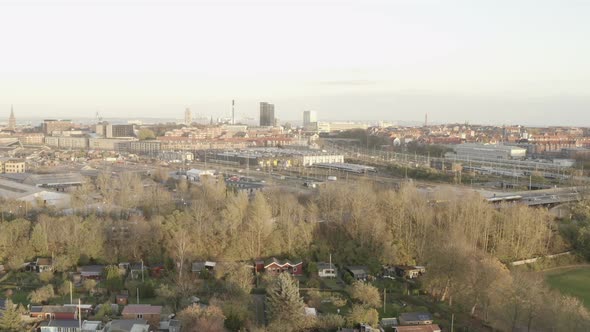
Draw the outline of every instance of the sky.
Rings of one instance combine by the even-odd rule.
[[[237,115],[257,118],[259,101],[274,102],[276,115],[282,121],[302,121],[303,110],[316,110],[320,120],[385,121],[423,121],[426,112],[431,123],[460,122],[495,124],[561,125],[590,126],[590,1],[562,0],[302,0],[218,1],[158,0],[90,0],[60,1],[0,0],[0,119],[8,116],[13,104],[17,119],[31,117],[93,117],[97,111],[104,117],[166,117],[182,119],[186,106],[197,116],[228,116],[231,112],[231,100],[235,98]]]

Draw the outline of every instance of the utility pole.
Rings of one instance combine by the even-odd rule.
[[[142,278],[142,282],[144,282],[144,263],[142,258],[141,263],[141,268]]]
[[[72,282],[70,280],[70,304],[73,304],[73,294],[72,290],[73,290]]]
[[[78,306],[78,312],[79,326],[81,332],[82,329],[82,325],[81,308],[81,300],[79,297]]]
[[[386,288],[384,288],[383,291],[383,311],[385,315],[386,312]]]
[[[452,314],[451,325],[451,330],[449,331],[454,332],[454,314]]]
[[[137,304],[139,304],[139,288],[136,288],[136,292]]]

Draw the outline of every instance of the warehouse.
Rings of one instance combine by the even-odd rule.
[[[453,146],[455,153],[450,152],[445,155],[448,158],[457,157],[455,158],[478,160],[497,160],[524,159],[526,156],[526,149],[521,147],[495,144],[487,144],[466,143]]]

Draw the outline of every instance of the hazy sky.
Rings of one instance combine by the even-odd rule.
[[[301,120],[303,110],[316,109],[320,120],[422,120],[428,111],[430,120],[440,122],[555,124],[590,125],[590,1],[560,0],[464,0],[357,0],[175,1],[155,0],[55,1],[0,1],[0,119],[8,116],[12,103],[18,116],[92,117],[97,110],[105,117],[182,117],[186,106],[195,113],[217,116],[230,114],[231,100],[235,99],[239,115],[258,116],[258,101],[273,102],[280,120]]]

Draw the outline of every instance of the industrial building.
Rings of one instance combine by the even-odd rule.
[[[447,159],[455,157],[464,159],[479,160],[499,160],[524,159],[526,156],[526,149],[521,147],[495,144],[487,144],[466,143],[453,146],[455,153],[450,152],[446,154]]]
[[[7,199],[12,199],[27,202],[34,205],[49,205],[61,207],[68,206],[71,197],[67,194],[55,192],[56,191],[42,189],[35,186],[25,184],[3,179],[0,179],[0,198]]]
[[[246,166],[246,165],[258,167],[281,167],[310,166],[319,163],[342,163],[344,160],[344,156],[339,154],[332,154],[316,150],[304,150],[277,148],[254,148],[250,149],[237,151],[227,151],[213,154],[207,157],[208,161],[232,165]]]

